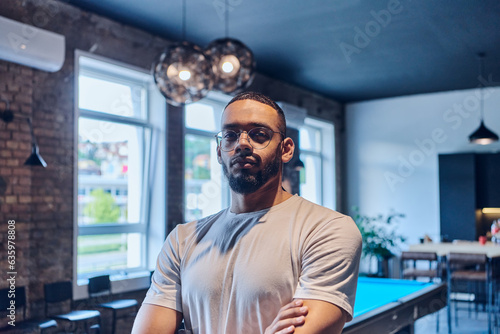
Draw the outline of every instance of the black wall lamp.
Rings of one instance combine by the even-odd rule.
[[[41,166],[46,167],[47,165],[43,158],[39,155],[39,150],[34,133],[32,125],[31,117],[23,117],[15,116],[10,109],[10,102],[4,99],[0,99],[2,101],[5,103],[6,107],[4,111],[0,111],[0,119],[7,123],[11,122],[15,119],[25,119],[28,123],[30,130],[31,136],[32,150],[31,154],[25,162],[24,165],[31,166]]]

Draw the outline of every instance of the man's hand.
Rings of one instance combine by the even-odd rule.
[[[292,333],[295,331],[295,327],[304,324],[305,318],[308,312],[308,308],[305,306],[303,306],[303,300],[295,300],[283,306],[278,313],[278,314],[270,326],[265,329],[265,334],[283,334]]]

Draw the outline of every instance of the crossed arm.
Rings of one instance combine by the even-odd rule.
[[[324,301],[311,299],[306,299],[302,300],[296,300],[282,307],[272,324],[266,330],[265,334],[286,334],[290,333],[303,334],[307,333],[318,334],[340,334],[344,326],[346,319],[345,311],[333,304]]]
[[[345,323],[346,318],[345,313],[342,309],[330,303],[318,300],[308,299],[304,300],[296,300],[282,307],[272,324],[266,329],[265,334],[286,334],[291,333],[302,334],[340,334]],[[132,334],[175,334],[182,320],[182,313],[165,307],[147,304],[143,304],[137,316],[132,330]]]
[[[136,317],[132,330],[132,334],[175,334],[182,321],[182,313],[172,309],[160,306],[149,304],[142,304],[142,305]]]

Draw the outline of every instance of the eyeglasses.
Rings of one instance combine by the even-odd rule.
[[[252,129],[248,131],[244,131],[236,132],[232,130],[224,130],[220,132],[215,136],[217,140],[217,145],[223,151],[232,151],[235,147],[239,140],[241,134],[244,132],[247,134],[247,139],[250,144],[253,148],[258,150],[266,148],[269,144],[274,134],[277,133],[281,134],[284,137],[283,133],[274,131],[264,127],[258,127]]]

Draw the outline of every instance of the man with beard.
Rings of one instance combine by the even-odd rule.
[[[213,215],[190,223],[178,225],[169,235],[158,258],[157,267],[152,278],[152,283],[134,324],[133,333],[174,333],[184,319],[186,333],[225,333],[229,334],[250,333],[341,333],[344,323],[352,319],[361,246],[361,235],[351,218],[312,203],[298,196],[293,196],[284,190],[281,185],[283,163],[290,161],[294,152],[294,142],[285,136],[286,124],[283,112],[275,102],[260,93],[240,93],[227,104],[222,116],[222,130],[217,136],[217,156],[231,187],[231,207]]]

